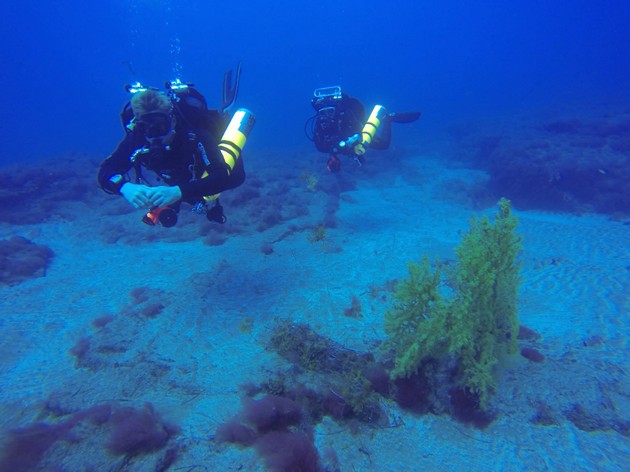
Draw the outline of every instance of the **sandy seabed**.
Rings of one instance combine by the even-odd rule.
[[[55,201],[41,222],[0,224],[0,239],[20,236],[55,252],[43,276],[0,287],[0,375],[2,379],[0,424],[6,454],[16,429],[35,424],[58,425],[79,412],[103,403],[149,411],[177,429],[162,448],[138,455],[116,454],[98,422],[82,422],[44,450],[34,470],[77,471],[251,471],[268,470],[255,449],[216,442],[216,429],[241,411],[244,384],[262,384],[278,372],[289,372],[291,364],[265,347],[275,321],[286,319],[310,326],[315,332],[357,352],[367,352],[385,338],[383,319],[393,300],[387,282],[407,277],[406,262],[423,257],[451,259],[472,214],[494,213],[495,207],[476,208],[468,191],[484,185],[483,172],[446,167],[437,156],[416,156],[386,171],[353,167],[349,161],[340,175],[324,174],[320,160],[306,158],[302,169],[276,169],[251,162],[247,184],[223,197],[228,222],[223,227],[183,211],[176,228],[146,227],[123,200],[107,196],[91,186],[82,199]],[[521,344],[541,351],[546,360],[536,363],[517,355],[505,359],[498,373],[498,386],[490,406],[497,416],[484,430],[446,416],[415,415],[383,397],[381,404],[386,419],[378,424],[350,424],[327,417],[312,426],[312,438],[326,470],[353,471],[488,470],[627,471],[629,454],[630,386],[628,379],[628,331],[630,307],[630,226],[600,214],[558,214],[515,209],[523,242],[519,321],[541,337]],[[347,316],[354,297],[360,301],[360,316]],[[166,451],[176,448],[177,454],[169,468]],[[547,424],[536,421],[544,412]]]

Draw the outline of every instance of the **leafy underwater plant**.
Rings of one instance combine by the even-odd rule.
[[[307,238],[312,243],[323,242],[327,240],[326,227],[322,224],[312,228],[310,233]]]
[[[308,172],[304,171],[306,172],[302,172],[300,176],[302,180],[306,181],[306,187],[309,191],[313,192],[317,189],[318,183],[319,183],[318,178],[314,173]]]
[[[409,377],[415,374],[425,359],[443,359],[450,356],[457,361],[457,380],[460,385],[478,398],[480,408],[485,409],[489,395],[495,388],[493,372],[501,353],[516,353],[518,331],[517,302],[520,268],[517,257],[521,247],[521,237],[516,234],[517,219],[512,214],[509,200],[501,199],[498,203],[499,209],[492,224],[488,217],[472,217],[470,227],[456,251],[458,261],[453,274],[450,294],[443,282],[443,269],[438,260],[433,271],[426,255],[420,263],[408,262],[409,278],[399,284],[395,293],[395,304],[385,315],[385,331],[389,338],[386,344],[395,352],[395,366],[392,372],[392,378]]]

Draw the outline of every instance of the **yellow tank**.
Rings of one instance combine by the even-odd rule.
[[[386,116],[387,112],[385,108],[380,105],[376,105],[373,109],[361,132],[361,136],[362,140],[360,144],[356,146],[354,150],[356,155],[361,156],[366,153],[366,148],[371,142],[380,124],[382,119]]]
[[[240,108],[235,112],[226,129],[222,137],[218,146],[224,160],[228,166],[230,174],[233,170],[237,160],[239,158],[248,136],[255,123],[255,117],[252,112],[244,108]],[[215,195],[203,197],[207,201],[212,201],[219,197],[220,193]],[[202,178],[208,176],[207,172],[203,173]]]

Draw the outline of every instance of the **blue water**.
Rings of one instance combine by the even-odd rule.
[[[283,471],[539,470],[622,471],[630,432],[628,362],[630,186],[630,0],[537,0],[435,1],[419,0],[225,1],[144,0],[88,2],[59,0],[55,2],[4,2],[0,16],[0,83],[4,88],[0,120],[0,472],[100,470],[146,471],[212,470]],[[495,212],[499,196],[511,199],[523,240],[518,319],[528,337],[519,338],[519,353],[502,360],[488,412],[477,411],[469,397],[449,391],[450,358],[425,369],[445,384],[427,388],[419,377],[388,392],[393,383],[372,370],[380,411],[348,417],[341,384],[352,391],[367,373],[340,370],[339,358],[361,366],[371,354],[388,364],[383,319],[394,304],[393,289],[407,274],[406,263],[425,257],[445,263],[447,284],[458,253],[454,252],[474,214]],[[146,209],[132,209],[123,198],[104,194],[96,186],[96,168],[123,136],[119,113],[129,96],[123,86],[138,81],[155,87],[175,78],[194,83],[214,108],[220,105],[223,74],[241,61],[243,69],[237,105],[252,110],[257,118],[243,155],[248,178],[240,188],[221,194],[228,221],[224,226],[183,209],[174,229],[141,224]],[[369,151],[362,168],[346,159],[339,174],[325,172],[326,157],[304,136],[314,88],[338,85],[370,107],[379,103],[391,111],[422,111],[419,121],[394,127],[394,145],[386,152]],[[230,418],[257,428],[267,420],[277,423],[271,432],[261,429],[254,449],[225,444],[252,441]],[[273,466],[278,443],[286,454],[308,457],[306,468]],[[297,346],[268,343],[280,320],[296,321],[298,328],[283,334]],[[241,399],[282,392],[264,408]],[[318,352],[302,357],[300,341],[305,332]]]
[[[251,143],[281,159],[295,151],[312,149],[301,126],[311,113],[309,100],[314,87],[337,84],[369,105],[381,102],[391,110],[423,110],[422,122],[399,132],[416,143],[427,143],[452,122],[508,116],[532,109],[599,102],[619,103],[627,100],[630,80],[630,4],[623,0],[561,2],[536,0],[466,2],[452,1],[401,0],[387,4],[370,0],[321,0],[317,4],[286,1],[207,2],[170,0],[105,1],[92,3],[64,0],[57,2],[5,2],[0,20],[1,82],[4,89],[0,133],[0,163],[38,157],[59,158],[75,151],[97,156],[107,156],[120,137],[119,110],[127,97],[122,85],[138,80],[157,86],[177,76],[196,83],[212,104],[219,105],[222,74],[241,59],[244,68],[238,104],[254,110],[259,120]]]

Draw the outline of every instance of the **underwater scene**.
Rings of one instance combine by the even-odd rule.
[[[625,471],[630,468],[630,6],[626,0],[400,1],[349,0],[208,2],[175,0],[58,1],[5,3],[0,19],[1,79],[5,91],[0,132],[0,472],[169,472]]]

